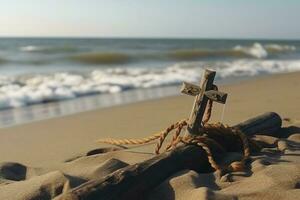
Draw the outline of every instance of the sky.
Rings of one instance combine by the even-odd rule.
[[[300,0],[181,0],[0,0],[0,36],[21,37],[37,36],[42,37],[54,36],[71,37],[145,37],[150,38],[154,37],[173,38],[252,38],[275,39],[300,39]]]

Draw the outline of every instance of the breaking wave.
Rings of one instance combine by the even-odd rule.
[[[141,88],[149,88],[174,85],[180,84],[184,81],[195,82],[199,81],[203,69],[210,63],[213,69],[218,71],[218,79],[243,76],[253,76],[261,74],[271,74],[275,73],[300,71],[300,60],[265,60],[239,59],[239,60],[208,63],[209,62],[192,62],[180,63],[164,68],[114,68],[95,70],[86,74],[66,73],[58,73],[43,75],[34,75],[23,77],[0,76],[0,109],[16,107],[39,103],[69,99],[87,95],[109,93],[117,93],[126,90]]]
[[[265,49],[269,52],[275,52],[290,51],[295,51],[296,49],[296,47],[291,45],[285,45],[271,44],[267,44],[266,46],[265,44]]]
[[[49,54],[57,54],[57,56],[51,57],[53,62],[61,62],[70,61],[82,64],[93,65],[100,64],[123,64],[142,61],[188,61],[203,60],[213,58],[219,59],[233,58],[231,59],[253,58],[257,59],[272,58],[273,55],[295,51],[296,47],[291,45],[267,44],[254,43],[253,45],[245,46],[237,45],[231,48],[219,49],[198,49],[200,48],[192,49],[177,49],[173,50],[171,49],[149,53],[140,51],[131,53],[126,51],[113,52],[99,51],[93,51],[87,52],[82,49],[70,46],[26,46],[20,47],[21,51],[33,53],[41,53],[46,56]],[[38,61],[40,61],[40,57],[33,57]]]
[[[268,57],[269,54],[276,53],[291,51],[295,51],[297,47],[293,46],[285,45],[271,44],[263,45],[259,43],[255,43],[251,46],[244,46],[238,45],[231,49],[219,50],[192,49],[182,50],[177,50],[170,53],[169,54],[170,57],[179,60],[192,60],[192,59],[217,57],[224,58],[228,57],[235,58],[259,58],[259,59]]]
[[[240,52],[255,58],[266,58],[268,55],[268,53],[266,49],[259,43],[254,43],[253,46],[248,47],[244,47],[239,45],[233,48],[234,51]]]

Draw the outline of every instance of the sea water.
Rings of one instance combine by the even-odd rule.
[[[0,126],[5,126],[69,114],[77,112],[153,98],[177,94],[177,86],[184,81],[198,83],[204,68],[218,70],[216,81],[221,82],[254,77],[267,74],[291,72],[300,70],[300,41],[262,40],[227,40],[205,39],[108,39],[86,38],[0,38]]]

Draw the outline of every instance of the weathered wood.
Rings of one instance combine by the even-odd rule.
[[[181,90],[181,93],[186,94],[191,96],[195,96],[199,95],[200,91],[201,93],[201,88],[198,86],[197,85],[185,82],[183,82],[180,92]]]
[[[206,95],[210,100],[215,101],[219,103],[225,104],[226,102],[227,97],[227,93],[224,93],[219,91],[213,90],[208,90],[210,91],[205,91],[204,95]],[[198,86],[197,85],[185,82],[183,82],[181,90],[181,93],[186,94],[192,96],[196,96],[200,94],[201,90],[202,89]]]
[[[282,120],[280,116],[277,113],[273,112],[267,112],[263,114],[256,117],[252,118],[237,125],[235,126],[237,127],[244,132],[249,136],[256,134],[275,135],[273,134],[279,130],[280,130],[282,124]]]
[[[118,170],[108,176],[89,181],[71,190],[64,196],[57,197],[55,200],[104,200],[141,199],[154,188],[169,177],[178,172],[185,169],[189,169],[204,173],[213,171],[208,162],[206,153],[200,148],[193,145],[188,145],[186,146],[180,146],[173,150],[174,151],[164,153],[138,164],[128,166]],[[235,126],[242,129],[246,135],[252,136],[254,132],[263,132],[267,130],[269,134],[274,133],[269,131],[274,131],[280,127],[282,122],[278,114],[274,113],[267,113],[246,121]],[[229,149],[236,150],[232,147],[237,143],[228,142],[222,135],[219,142],[226,150]],[[211,150],[215,156],[216,160],[224,155],[221,149],[217,148],[216,146],[210,145],[213,148]]]
[[[206,97],[213,101],[224,104],[226,103],[227,95],[227,93],[225,93],[218,91],[214,90],[211,90],[207,91],[204,93]]]
[[[151,159],[138,164],[132,165],[118,170],[110,175],[106,176],[106,177],[89,181],[72,190],[63,196],[58,197],[56,200],[110,200],[143,199],[146,192],[148,192],[169,177],[177,172],[188,168],[201,170],[198,172],[208,172],[212,171],[207,159],[205,151],[198,147],[191,145],[187,146],[181,146],[172,151],[161,154]]]
[[[205,70],[201,81],[201,90],[198,96],[196,96],[192,110],[192,111],[189,118],[189,123],[187,129],[188,133],[194,135],[199,135],[200,133],[199,131],[201,128],[202,119],[207,105],[208,99],[204,94],[205,91],[212,90],[213,88],[213,83],[216,73],[215,71]]]

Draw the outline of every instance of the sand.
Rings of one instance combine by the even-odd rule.
[[[181,95],[172,97],[80,113],[73,115],[6,128],[0,130],[0,199],[50,199],[62,192],[62,187],[68,179],[71,183],[72,188],[96,177],[104,176],[122,167],[148,159],[152,157],[153,145],[128,151],[115,151],[88,156],[85,156],[87,152],[97,148],[107,147],[107,145],[95,143],[97,139],[109,137],[122,138],[139,138],[164,129],[170,124],[180,119],[188,117],[192,106],[193,97]],[[193,171],[182,171],[157,186],[151,194],[147,195],[148,199],[284,199],[297,199],[300,195],[300,150],[300,120],[300,72],[270,76],[218,87],[220,90],[229,93],[228,101],[225,108],[225,114],[222,122],[231,125],[235,124],[253,116],[269,111],[278,112],[282,118],[290,118],[284,122],[284,126],[294,126],[294,134],[288,137],[280,139],[268,136],[256,138],[269,144],[264,147],[265,154],[253,156],[253,161],[250,166],[251,171],[237,172],[230,175],[230,180],[225,177],[220,180],[215,173],[199,174]],[[223,106],[215,104],[212,121],[220,121]]]

